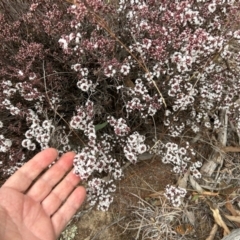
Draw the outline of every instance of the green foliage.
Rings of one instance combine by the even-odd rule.
[[[106,122],[99,124],[95,125],[95,129],[96,131],[100,130],[104,128],[108,125],[108,122]]]

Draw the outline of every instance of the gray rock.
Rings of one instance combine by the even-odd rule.
[[[221,239],[224,240],[240,240],[240,229],[235,229],[237,230],[234,230],[228,235]]]

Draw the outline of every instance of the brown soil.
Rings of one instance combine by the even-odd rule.
[[[167,184],[173,184],[177,181],[171,170],[172,169],[170,165],[164,165],[159,158],[154,158],[154,159],[142,161],[133,166],[129,166],[125,171],[125,176],[119,183],[118,181],[117,191],[114,195],[114,200],[108,212],[101,212],[93,209],[84,214],[79,220],[73,224],[78,227],[74,237],[72,238],[66,236],[61,238],[63,240],[130,240],[135,240],[135,231],[124,231],[123,225],[125,225],[131,218],[131,212],[129,208],[136,205],[140,198],[145,199],[151,194],[155,192],[163,191]],[[73,223],[69,226],[72,227]]]

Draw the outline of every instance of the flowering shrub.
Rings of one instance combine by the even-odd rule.
[[[1,44],[0,75],[2,80],[0,84],[0,107],[2,112],[0,126],[3,126],[0,138],[0,151],[2,162],[2,172],[6,174],[12,173],[11,169],[20,164],[40,150],[52,146],[58,148],[60,153],[72,150],[77,152],[74,162],[74,172],[87,182],[90,205],[98,204],[99,209],[107,210],[112,200],[111,193],[115,191],[114,180],[120,179],[123,175],[121,166],[127,161],[135,164],[138,160],[138,156],[146,151],[153,151],[162,156],[163,162],[172,164],[174,173],[182,174],[189,168],[194,177],[201,177],[198,169],[201,165],[201,157],[196,162],[193,157],[195,153],[187,142],[181,144],[179,139],[187,133],[192,136],[206,132],[216,133],[222,126],[218,112],[226,108],[230,120],[240,135],[239,110],[239,72],[240,55],[238,50],[240,45],[239,2],[232,0],[187,0],[177,1],[131,0],[107,1],[95,0],[73,1],[74,5],[61,1],[57,4],[52,1],[29,0],[26,4],[12,1],[13,8],[18,8],[17,15],[12,12],[7,12],[7,3],[1,3],[0,21],[1,25],[0,36]],[[158,139],[158,132],[165,132],[166,139]],[[166,193],[176,206],[178,202],[171,194]],[[172,190],[169,185],[167,192]],[[183,192],[176,195],[184,196]]]

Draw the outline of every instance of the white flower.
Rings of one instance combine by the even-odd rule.
[[[50,129],[51,125],[51,121],[49,120],[44,120],[42,124],[42,127],[45,129]]]
[[[128,65],[122,65],[120,71],[122,74],[126,76],[126,74],[127,76],[130,71],[130,66]]]
[[[47,134],[44,134],[40,135],[40,142],[43,143],[48,143],[50,140],[50,136]]]
[[[201,173],[198,171],[197,171],[193,173],[193,176],[198,179],[202,177]]]
[[[6,99],[1,103],[6,106],[10,106],[11,104],[11,102],[7,99]]]
[[[185,196],[187,192],[185,188],[178,187],[179,191],[181,197],[185,197]]]
[[[20,109],[18,109],[18,108],[11,105],[10,108],[10,113],[13,115],[18,115],[20,113]]]
[[[169,126],[170,124],[170,120],[169,119],[165,119],[163,122],[165,126]]]
[[[70,145],[64,145],[63,147],[63,151],[66,152],[70,151],[71,149]]]
[[[34,80],[36,78],[36,74],[35,73],[31,73],[29,76],[29,80]]]
[[[25,136],[27,139],[31,139],[33,137],[33,133],[34,134],[32,129],[30,129],[26,131]]]
[[[81,69],[81,64],[75,64],[70,67],[73,69],[75,70],[73,71],[80,71]]]
[[[22,142],[22,146],[26,148],[28,148],[32,143],[30,139],[24,139]]]
[[[132,163],[136,163],[137,161],[137,156],[131,152],[129,152],[125,154],[125,157]]]
[[[20,70],[19,69],[18,73],[21,77],[22,76],[24,75],[22,71]]]
[[[4,85],[8,86],[12,86],[12,82],[9,80],[4,80],[3,82],[2,80],[2,85],[3,85],[6,86]]]
[[[144,154],[142,153],[146,152],[147,148],[145,144],[139,144],[137,147],[137,152],[140,154]]]
[[[77,82],[77,87],[83,91],[85,92],[89,91],[89,90],[92,86],[93,85],[91,80],[89,80],[85,78],[82,79]]]
[[[206,122],[204,123],[205,127],[210,128],[211,128],[211,126],[210,122]]]
[[[193,164],[196,168],[198,168],[202,166],[202,163],[199,161],[198,161]]]
[[[62,39],[58,39],[60,40],[58,41],[62,48],[66,50],[68,47],[68,43],[64,38],[60,38]]]
[[[5,146],[3,145],[0,145],[0,152],[7,152],[8,150],[9,149]]]
[[[63,135],[65,136],[61,136],[60,140],[61,144],[66,145],[69,143],[69,140],[67,135]]]
[[[165,155],[164,160],[166,160],[168,162],[172,160],[173,159],[173,155],[168,153],[168,154]]]
[[[109,65],[108,67],[104,69],[104,74],[108,77],[113,77],[115,75],[116,71],[115,68],[114,70],[112,65]]]
[[[172,143],[171,146],[172,151],[174,151],[178,150],[178,145],[174,143]]]
[[[182,172],[181,171],[180,167],[178,166],[174,166],[173,168],[173,172],[178,173]]]
[[[178,150],[178,153],[182,154],[180,155],[185,155],[186,153],[186,149],[182,147]]]
[[[35,143],[31,143],[27,148],[29,150],[34,151],[36,148],[36,144]]]
[[[216,9],[216,4],[214,3],[212,3],[208,5],[208,8],[209,12],[213,13]]]
[[[13,142],[9,139],[5,139],[4,144],[6,145],[4,146],[11,147],[12,143]]]
[[[3,126],[3,124],[1,120],[0,122],[0,128],[4,127]]]
[[[96,133],[89,133],[88,136],[89,139],[93,141],[94,140],[96,139]]]
[[[3,93],[8,97],[12,96],[17,90],[14,88],[11,88],[3,90]]]
[[[87,76],[89,72],[87,68],[82,68],[80,71],[80,72],[83,77]]]

